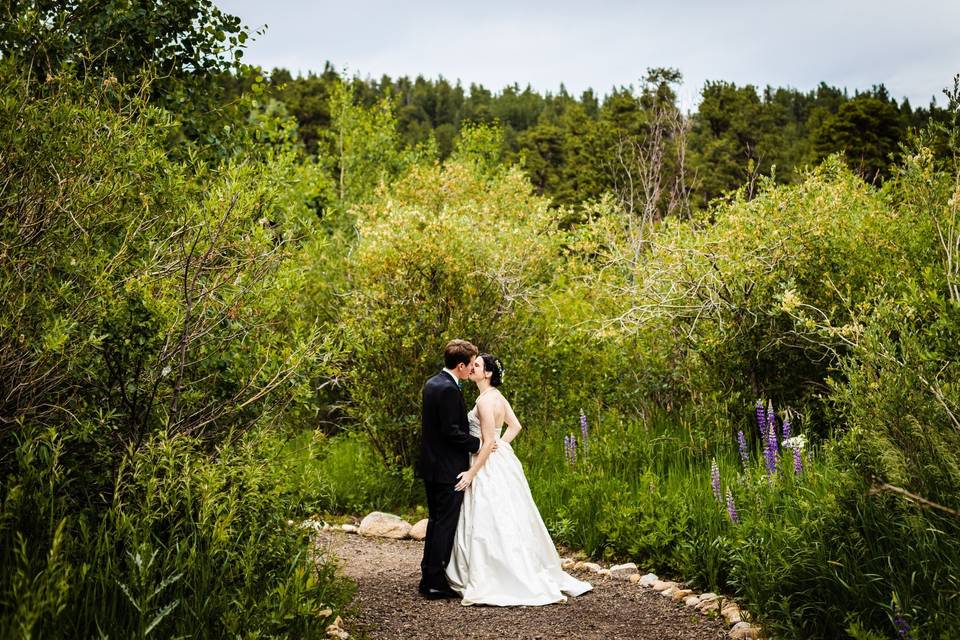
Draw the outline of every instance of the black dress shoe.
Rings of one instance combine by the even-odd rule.
[[[438,589],[418,589],[419,593],[424,597],[431,600],[455,598],[459,598],[459,594],[449,589],[444,590]]]

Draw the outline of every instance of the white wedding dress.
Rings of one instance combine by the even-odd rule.
[[[446,575],[451,588],[462,596],[462,605],[480,604],[501,606],[544,605],[566,601],[566,595],[578,596],[592,589],[592,584],[574,578],[561,569],[561,560],[534,502],[520,462],[507,442],[498,439],[498,448],[490,454],[465,493],[457,527],[452,554],[446,569]],[[468,413],[470,434],[480,438],[481,432],[476,407]]]

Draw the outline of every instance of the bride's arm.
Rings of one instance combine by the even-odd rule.
[[[474,462],[469,470],[458,475],[459,480],[454,489],[463,491],[472,481],[491,453],[496,447],[496,436],[494,424],[494,418],[492,406],[486,402],[481,402],[476,405],[481,431],[482,446],[476,455]]]
[[[512,442],[514,438],[518,435],[522,428],[521,424],[517,418],[509,402],[504,399],[504,403],[506,408],[505,421],[507,425],[507,429],[502,438],[502,440],[508,443]]]

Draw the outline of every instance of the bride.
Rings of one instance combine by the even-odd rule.
[[[472,457],[469,470],[460,474],[456,489],[465,491],[452,553],[446,569],[446,575],[451,588],[462,596],[463,605],[481,604],[502,606],[521,605],[543,605],[566,601],[566,595],[578,596],[592,589],[591,584],[576,579],[561,569],[559,556],[534,502],[521,465],[509,444],[522,428],[510,404],[497,388],[501,384],[503,369],[498,359],[483,353],[476,361],[469,378],[476,383],[479,393],[475,406],[468,414],[470,434],[482,439],[481,449]],[[495,452],[492,446],[495,440],[500,440]],[[501,433],[506,424],[506,433]]]

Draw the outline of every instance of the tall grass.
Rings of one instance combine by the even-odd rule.
[[[54,431],[24,434],[14,450],[19,475],[5,479],[0,492],[0,551],[5,572],[0,578],[0,637],[47,638],[104,637],[324,637],[324,625],[349,600],[349,585],[334,575],[334,566],[318,555],[304,531],[286,524],[291,505],[265,466],[255,438],[218,450],[212,459],[182,437],[153,439],[141,451],[130,451],[118,475],[112,494],[97,504],[74,505],[70,488],[72,477],[63,471],[59,438]]]
[[[804,471],[795,475],[790,449],[784,449],[776,474],[768,475],[758,442],[749,449],[750,461],[741,463],[735,437],[715,444],[700,436],[684,412],[654,412],[646,419],[625,420],[615,416],[593,427],[584,450],[579,433],[576,465],[567,459],[561,437],[549,446],[517,444],[537,505],[557,541],[610,560],[633,560],[645,568],[673,575],[702,588],[736,594],[749,610],[772,631],[785,637],[848,637],[850,633],[895,635],[897,616],[907,621],[921,637],[953,637],[960,629],[960,521],[911,506],[895,496],[870,496],[866,484],[848,471],[839,446],[803,452]],[[722,499],[714,497],[710,471],[713,458],[719,467]],[[728,489],[734,499],[737,521],[732,521],[725,500]]]

